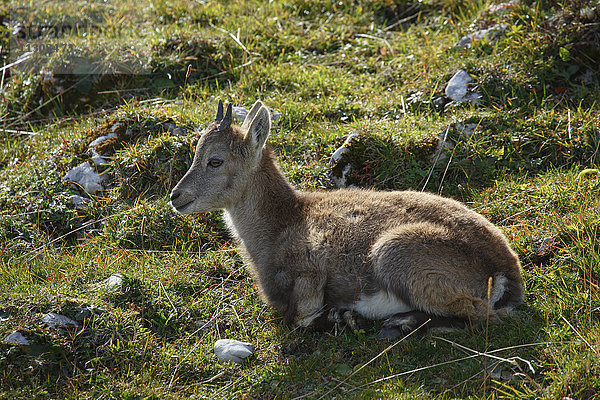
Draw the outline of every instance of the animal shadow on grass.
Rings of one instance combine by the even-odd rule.
[[[408,386],[417,390],[420,386],[433,396],[450,390],[463,397],[479,394],[484,380],[500,386],[516,382],[539,381],[544,378],[546,371],[541,362],[545,357],[544,346],[538,345],[548,340],[544,330],[545,321],[538,311],[528,304],[521,304],[512,316],[508,317],[500,324],[477,322],[441,335],[439,331],[420,329],[406,337],[378,339],[377,334],[384,323],[377,321],[361,321],[360,330],[355,332],[347,327],[336,335],[331,331],[316,331],[310,328],[288,332],[282,327],[283,338],[280,349],[280,357],[288,361],[283,375],[290,385],[284,387],[295,396],[307,395],[318,397],[347,379],[347,384],[343,384],[344,393],[349,390],[359,393],[371,390],[375,391],[387,382],[399,382],[400,386]],[[399,376],[380,383],[373,382],[393,375]],[[260,395],[258,387],[251,397]],[[323,387],[323,381],[330,382]]]

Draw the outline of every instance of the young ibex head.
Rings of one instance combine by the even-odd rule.
[[[252,108],[241,127],[232,126],[233,113],[231,103],[227,108],[223,116],[223,104],[220,100],[215,120],[203,131],[198,141],[193,162],[189,170],[173,189],[170,197],[172,206],[178,213],[187,214],[228,208],[242,196],[248,177],[259,165],[265,143],[271,129],[270,113],[261,101],[257,101]]]

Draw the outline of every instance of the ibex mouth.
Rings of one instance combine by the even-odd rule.
[[[174,205],[171,201],[171,205],[175,211],[181,214],[185,214],[184,209],[186,208],[193,203],[193,199],[192,201],[186,203],[182,205]]]

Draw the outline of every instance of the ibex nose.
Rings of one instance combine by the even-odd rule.
[[[171,202],[172,202],[177,199],[181,195],[181,191],[179,190],[173,190],[170,197]]]

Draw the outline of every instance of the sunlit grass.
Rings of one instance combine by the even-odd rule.
[[[0,88],[0,340],[16,329],[34,343],[29,346],[0,345],[0,398],[420,398],[593,398],[600,389],[600,283],[598,231],[600,216],[598,76],[585,61],[585,52],[571,42],[571,26],[548,26],[549,16],[572,9],[559,2],[525,2],[498,13],[488,13],[490,2],[291,1],[210,2],[179,0],[78,4],[25,4],[49,25],[87,23],[87,34],[68,37],[73,55],[81,55],[95,67],[83,74],[45,75],[39,70],[6,70]],[[521,259],[527,292],[525,304],[501,325],[477,325],[441,336],[411,337],[388,349],[391,343],[376,339],[377,321],[365,330],[335,334],[286,329],[277,313],[263,303],[218,213],[182,217],[171,212],[167,194],[190,166],[198,131],[213,119],[218,99],[249,108],[259,98],[282,114],[268,139],[290,181],[302,190],[330,190],[328,158],[350,133],[360,133],[353,184],[385,190],[426,190],[460,199],[501,227]],[[62,180],[68,170],[89,159],[88,144],[115,129],[118,135],[98,148],[108,161],[109,189],[91,197],[86,207],[75,208],[70,197],[81,192]],[[444,93],[445,84],[459,68],[469,71],[483,97],[480,105],[448,103]],[[217,338],[232,338],[254,343],[257,353],[242,366],[219,363],[211,352]],[[482,41],[465,50],[454,46],[462,35],[502,21],[510,26],[495,44]],[[7,36],[25,14],[11,1],[0,10],[10,23],[1,29],[2,60],[7,64]],[[45,312],[58,312],[78,321],[79,327],[65,331],[50,330],[39,319]],[[113,274],[123,275],[122,287],[110,291],[104,282]],[[128,74],[111,74],[112,67],[129,63],[140,67]],[[438,155],[437,142],[445,134],[451,146]],[[47,69],[70,58],[57,52]],[[173,124],[186,130],[181,136],[171,133]],[[461,133],[465,124],[476,126],[472,134]]]

